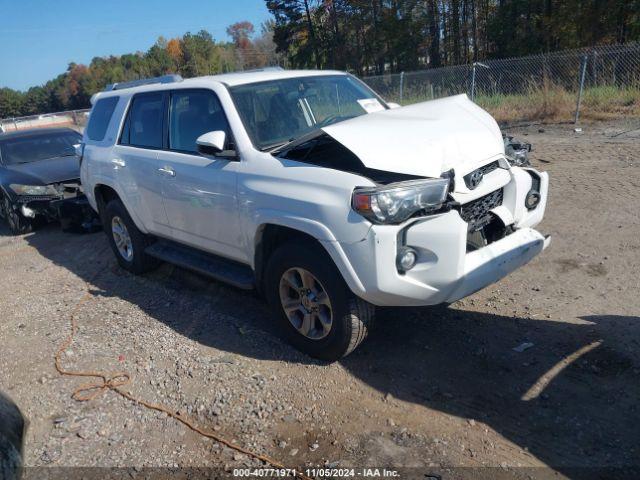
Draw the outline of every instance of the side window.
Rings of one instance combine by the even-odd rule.
[[[120,143],[126,145],[151,148],[162,148],[163,144],[162,140],[163,124],[163,92],[143,94],[134,96],[124,127],[121,137]]]
[[[87,136],[90,140],[97,141],[102,141],[106,134],[107,128],[119,99],[120,98],[116,96],[98,100],[91,111],[87,128]]]
[[[196,91],[175,91],[171,93],[169,124],[169,149],[188,152],[197,152],[196,143],[197,138],[205,133],[218,130],[224,130],[229,136],[229,127],[222,107],[217,97],[213,92],[204,90]]]

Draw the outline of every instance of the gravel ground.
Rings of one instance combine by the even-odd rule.
[[[352,356],[328,366],[299,354],[273,334],[266,306],[255,296],[166,265],[148,275],[136,278],[118,268],[103,234],[82,235],[64,234],[53,224],[23,237],[12,237],[0,229],[0,339],[0,389],[12,397],[30,420],[24,452],[26,466],[189,467],[230,468],[260,464],[197,434],[163,414],[145,409],[109,391],[83,404],[70,398],[83,379],[58,376],[52,357],[68,333],[70,313],[88,287],[92,297],[78,309],[79,333],[63,360],[66,368],[131,372],[134,382],[125,388],[137,396],[188,415],[201,426],[293,467],[306,465],[403,468],[415,477],[438,471],[446,478],[543,478],[578,478],[593,471],[574,468],[626,468],[627,475],[640,465],[640,307],[638,269],[640,262],[640,135],[640,120],[587,125],[579,135],[568,125],[514,128],[512,132],[534,144],[533,165],[551,173],[552,190],[541,231],[552,234],[552,246],[533,262],[497,284],[447,308],[380,309],[377,330]],[[526,342],[534,344],[520,353],[513,349]]]

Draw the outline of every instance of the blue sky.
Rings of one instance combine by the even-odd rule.
[[[0,86],[23,90],[33,86],[43,84],[66,70],[68,63],[89,63],[93,57],[147,50],[160,35],[170,38],[183,34],[187,31],[196,32],[202,29],[209,30],[216,40],[228,40],[225,27],[237,21],[248,20],[255,25],[257,33],[261,23],[270,17],[263,0],[111,0],[107,1],[87,0],[0,0]]]

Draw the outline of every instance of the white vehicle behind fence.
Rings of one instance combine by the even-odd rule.
[[[246,289],[257,289],[270,302],[282,331],[297,348],[313,356],[333,361],[355,350],[371,328],[375,306],[419,306],[454,302],[496,281],[531,260],[549,245],[549,239],[532,228],[543,218],[548,190],[548,174],[508,164],[500,129],[492,117],[463,95],[402,107],[387,103],[354,76],[334,71],[290,71],[269,70],[187,79],[171,76],[111,86],[92,99],[93,107],[83,141],[81,180],[92,207],[98,211],[120,266],[139,274],[156,266],[162,259]]]

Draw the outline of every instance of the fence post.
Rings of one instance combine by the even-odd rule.
[[[475,99],[475,92],[476,72],[476,64],[474,61],[472,69],[472,77],[471,96],[471,100],[474,101]]]
[[[582,59],[580,78],[580,85],[578,95],[575,115],[574,124],[578,125],[577,124],[579,120],[580,109],[583,92],[586,70],[588,60],[588,56],[589,55],[585,54]]]
[[[478,66],[487,69],[491,68],[489,66],[483,63],[479,62],[475,62],[473,63],[472,74],[472,79],[471,96],[471,100],[473,101],[475,100],[476,80],[476,69]]]
[[[399,103],[401,104],[403,103],[403,99],[404,81],[404,72],[403,70],[400,74],[400,86],[399,99]]]

